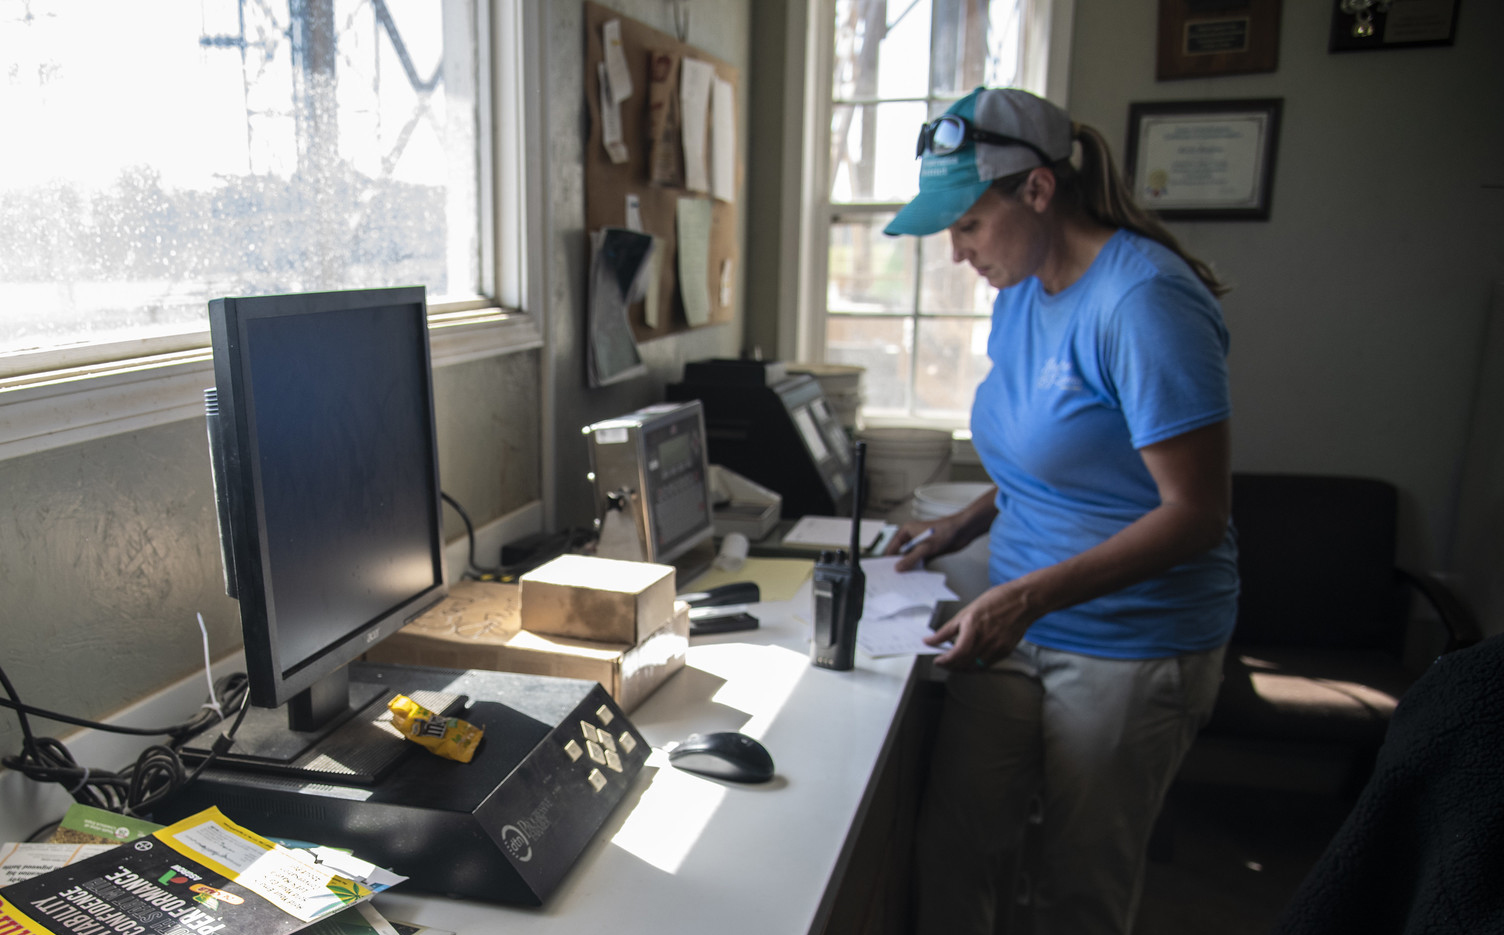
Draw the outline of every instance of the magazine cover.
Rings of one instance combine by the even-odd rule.
[[[219,811],[211,808],[151,834],[0,889],[0,933],[7,935],[211,935],[279,935],[293,932],[363,901],[405,879],[340,851],[325,848],[289,849],[234,824]]]

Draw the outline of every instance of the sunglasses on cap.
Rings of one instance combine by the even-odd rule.
[[[924,125],[920,128],[916,150],[916,158],[922,157],[926,152],[938,156],[950,155],[970,142],[986,143],[997,145],[1015,145],[1024,146],[1038,155],[1044,165],[1049,165],[1054,161],[1041,149],[1029,141],[976,128],[967,118],[948,113]]]

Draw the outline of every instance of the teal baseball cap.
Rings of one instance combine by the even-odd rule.
[[[1049,102],[1021,89],[990,89],[980,87],[953,104],[943,116],[922,126],[916,155],[921,156],[919,194],[903,208],[883,230],[890,235],[928,235],[944,230],[960,218],[995,180],[1070,157],[1073,139],[1069,114]]]

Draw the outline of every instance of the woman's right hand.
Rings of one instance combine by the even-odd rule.
[[[918,567],[927,559],[958,551],[986,532],[997,514],[995,502],[997,488],[991,487],[962,510],[939,519],[926,521],[915,520],[904,523],[885,547],[885,555],[903,554],[894,569],[901,572]],[[911,542],[915,544],[906,552],[902,551],[905,545]]]
[[[921,565],[926,559],[956,551],[965,546],[966,542],[956,542],[961,524],[961,514],[952,514],[937,520],[925,521],[910,521],[900,526],[884,550],[886,555],[899,554],[907,543],[914,543],[895,566],[896,571],[906,571]]]

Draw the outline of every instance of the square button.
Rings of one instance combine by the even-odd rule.
[[[602,725],[607,726],[612,722],[614,716],[609,706],[603,704],[596,710],[596,714]]]
[[[636,740],[630,732],[623,732],[618,739],[618,743],[621,749],[629,754],[633,752],[637,744]]]
[[[574,739],[570,739],[564,746],[564,749],[572,761],[577,761],[583,755],[584,751]]]
[[[597,769],[592,769],[588,775],[587,779],[594,788],[597,793],[603,790],[607,784],[607,778]]]
[[[605,763],[605,753],[601,746],[593,742],[587,742],[587,751],[591,760],[597,763]]]
[[[610,767],[617,772],[621,772],[621,757],[617,756],[615,750],[606,750],[606,765]]]

